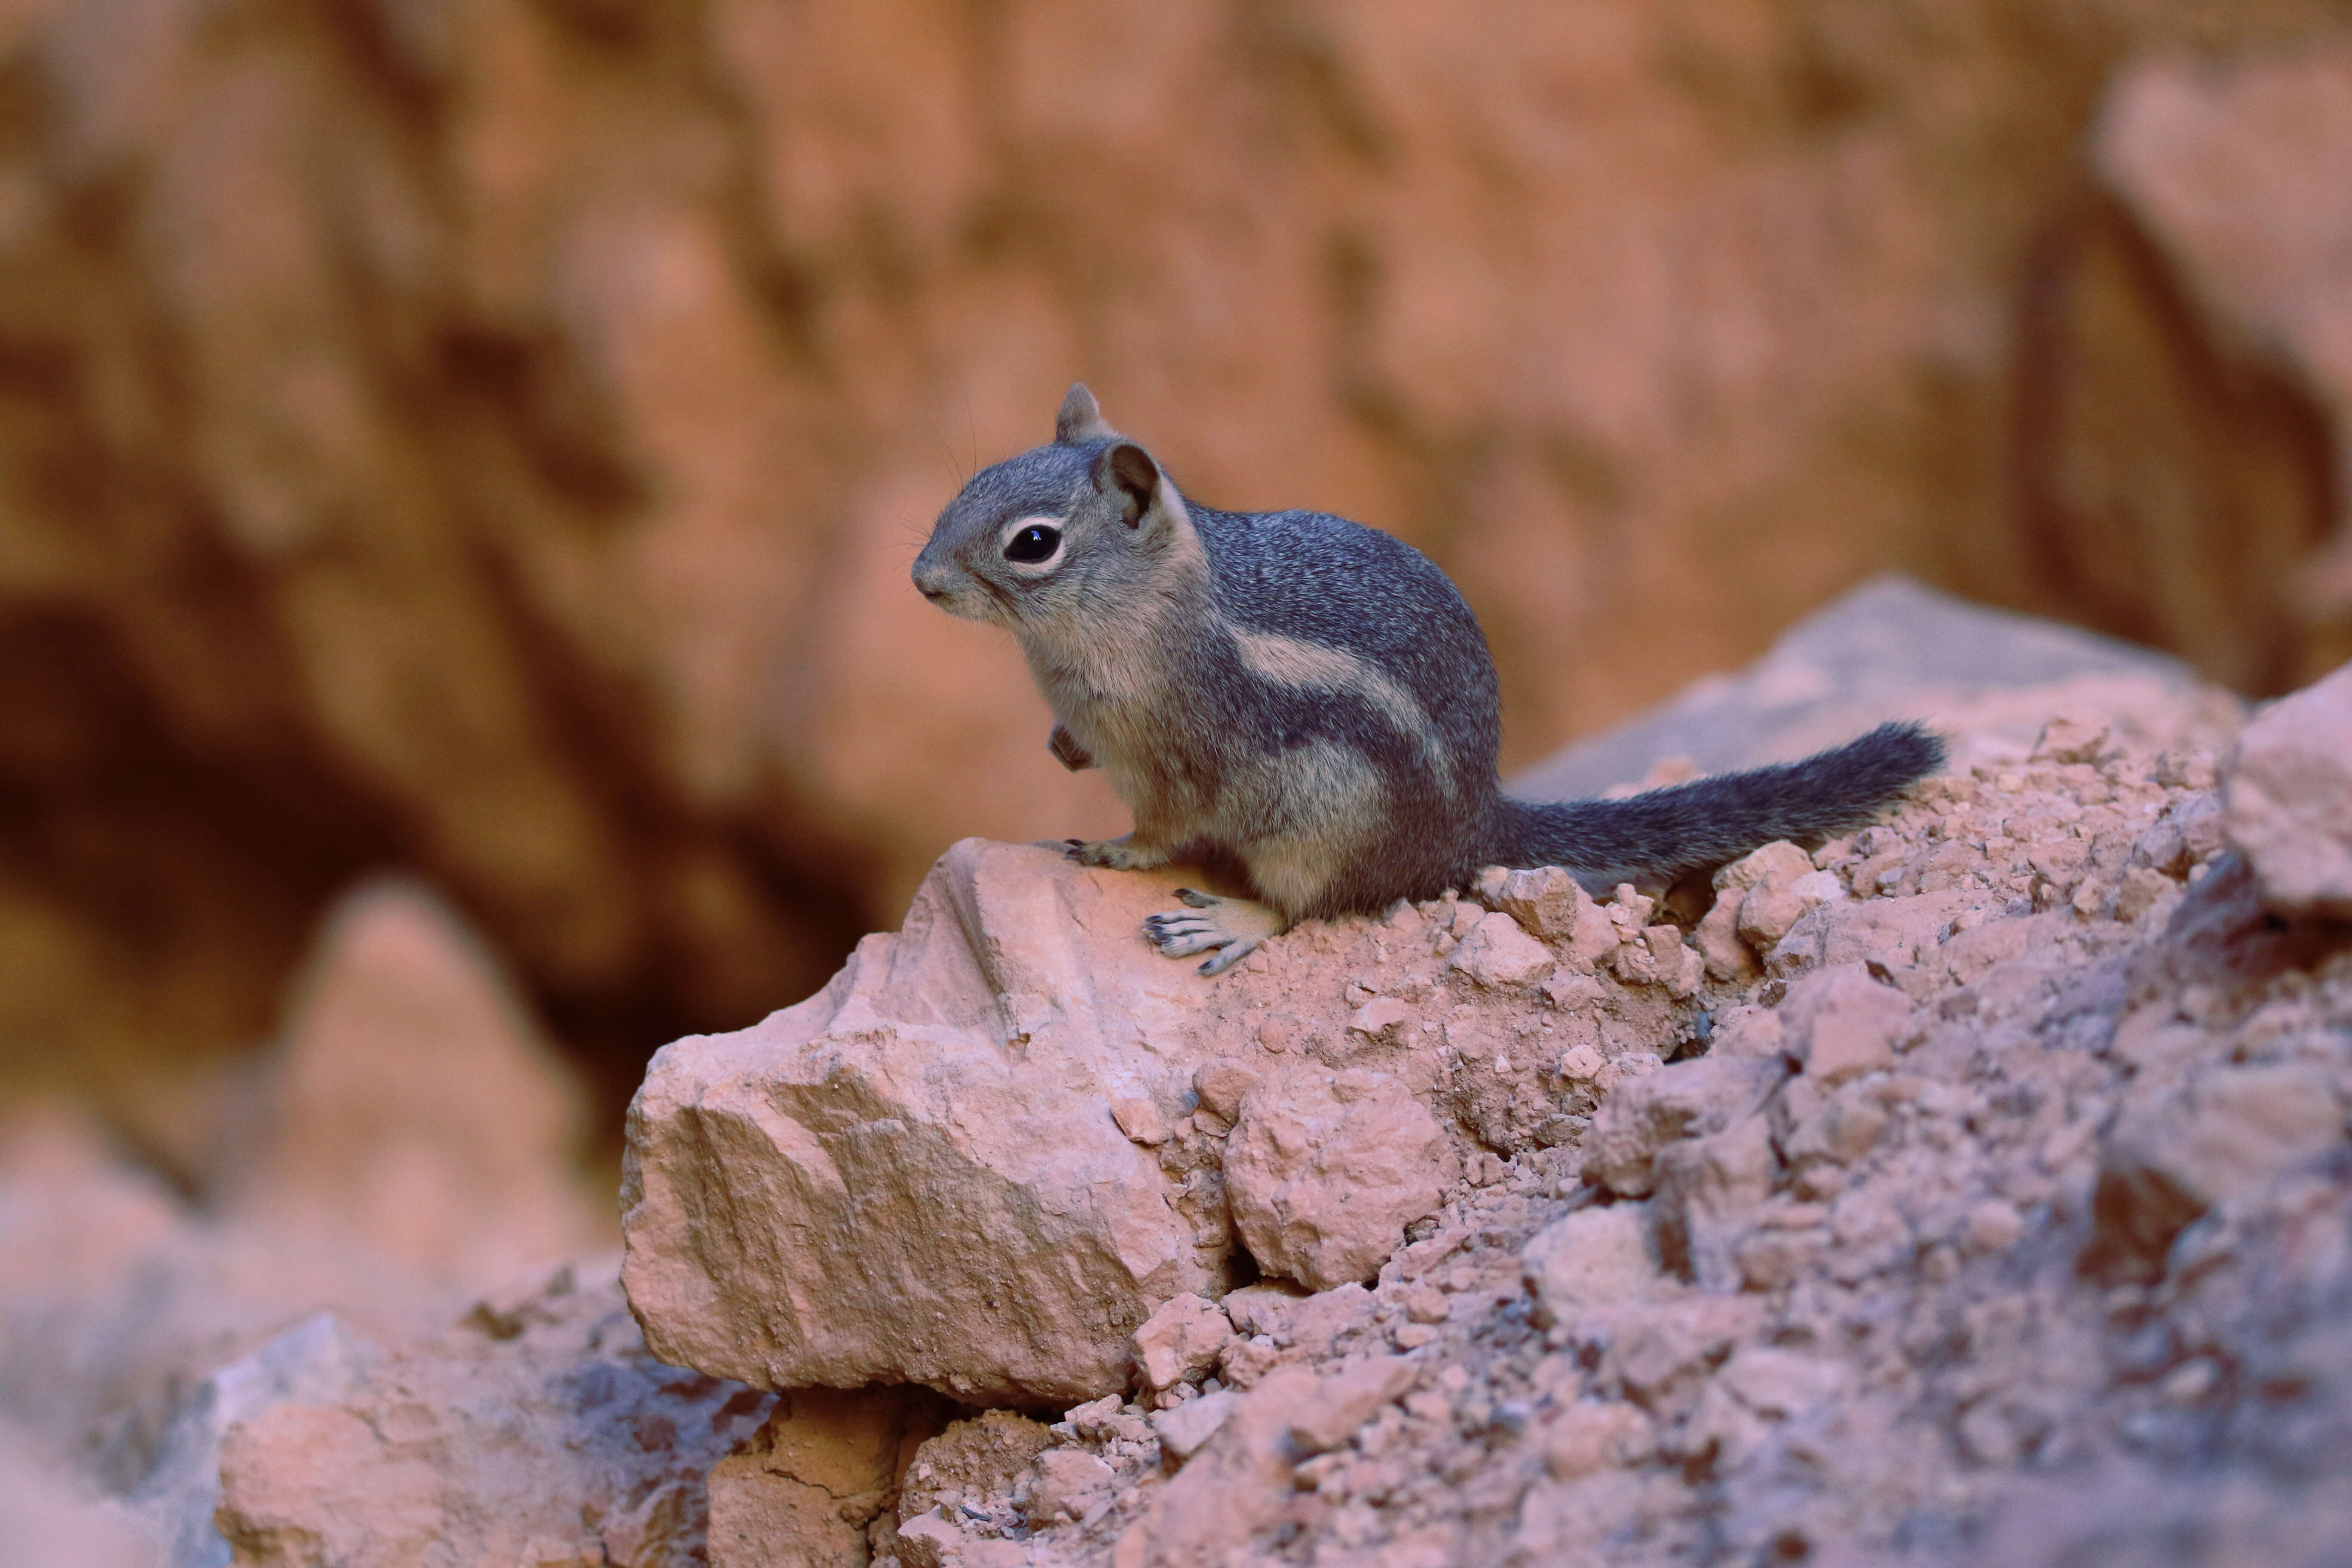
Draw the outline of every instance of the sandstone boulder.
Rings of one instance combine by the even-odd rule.
[[[2227,833],[2254,870],[2264,903],[2283,916],[2324,915],[2352,920],[2352,665],[2347,665],[2321,681],[2269,707],[2247,724],[2228,769],[2224,793]]]
[[[488,1306],[449,1334],[383,1351],[339,1394],[303,1389],[229,1426],[220,1447],[218,1525],[240,1564],[257,1568],[404,1568],[419,1563],[619,1563],[639,1568],[685,1568],[705,1552],[706,1479],[715,1464],[760,1426],[773,1401],[739,1384],[664,1365],[647,1353],[612,1279],[578,1284],[567,1269],[537,1292]]]
[[[2338,29],[2288,49],[2250,49],[2213,61],[2158,49],[2117,77],[2090,136],[2091,171],[2177,274],[2172,296],[2194,308],[2197,327],[2220,355],[2284,370],[2311,398],[2332,444],[2341,447],[2352,412],[2352,292],[2345,289],[2343,258],[2352,239],[2352,219],[2334,198],[2352,163],[2352,48]],[[2334,531],[2315,548],[2305,516],[2224,490],[2211,498],[2237,514],[2202,550],[2168,549],[2137,568],[2158,579],[2169,602],[2141,632],[2192,655],[2212,678],[2246,690],[2308,681],[2352,652],[2352,538],[2339,497],[2315,496]],[[2079,474],[2115,458],[2093,444]],[[2225,618],[2252,610],[2264,621],[2230,626]],[[2112,518],[2102,538],[2119,541]],[[2146,393],[2115,388],[2137,403]]]
[[[326,1233],[432,1275],[487,1289],[612,1245],[609,1201],[593,1195],[574,1167],[583,1109],[580,1087],[543,1038],[485,945],[439,898],[415,883],[379,880],[351,894],[324,923],[308,972],[299,983],[255,1142],[226,1174],[221,1209],[231,1221]]]
[[[1193,1196],[1112,1115],[1123,1100],[1177,1114],[1192,1102],[1194,1072],[1215,1056],[1190,1030],[1210,990],[1190,965],[1157,962],[1137,934],[1177,879],[1084,870],[1049,848],[964,841],[941,859],[897,933],[871,936],[821,994],[736,1035],[681,1039],[658,1053],[631,1109],[623,1198],[626,1289],[652,1343],[664,1357],[766,1387],[922,1382],[969,1401],[1074,1402],[1123,1386],[1130,1368],[1130,1335],[1158,1304],[1184,1292],[1221,1289],[1230,1246],[1221,1205]],[[1378,1095],[1361,1114],[1408,1113]]]

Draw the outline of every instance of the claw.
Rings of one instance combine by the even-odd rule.
[[[1226,971],[1257,950],[1261,943],[1259,939],[1234,940],[1220,952],[1198,967],[1198,973],[1205,976],[1214,976]]]
[[[1198,909],[1204,909],[1216,906],[1223,900],[1215,897],[1199,892],[1188,888],[1181,888],[1174,890],[1174,896],[1189,906]]]
[[[1145,940],[1164,956],[1180,957],[1218,947],[1234,939],[1198,914],[1179,910],[1147,917],[1141,925]]]

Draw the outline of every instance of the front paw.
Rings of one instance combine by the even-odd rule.
[[[1078,865],[1100,868],[1125,870],[1150,869],[1165,863],[1167,856],[1136,848],[1127,838],[1096,841],[1074,839],[1064,840],[1064,853],[1068,859]]]

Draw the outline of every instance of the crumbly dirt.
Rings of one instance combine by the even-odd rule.
[[[1220,1363],[1159,1394],[1078,1407],[1051,1430],[1114,1473],[1083,1518],[1054,1523],[1023,1510],[1034,1477],[961,1503],[941,1561],[1047,1564],[1177,1561],[1373,1564],[1840,1561],[2186,1562],[2340,1560],[2352,1540],[2344,1475],[2352,1384],[2352,1157],[2340,1134],[2340,1103],[2352,1093],[2352,932],[2269,918],[2221,834],[2212,751],[2110,751],[2096,724],[2053,727],[2032,760],[1929,781],[1877,825],[1812,853],[1813,902],[1762,952],[1667,945],[1647,935],[1670,917],[1629,900],[1611,910],[1623,942],[1531,987],[1484,986],[1449,962],[1485,909],[1454,899],[1297,931],[1238,971],[1220,1011],[1258,1020],[1256,1071],[1297,1054],[1428,1077],[1465,1132],[1464,1176],[1376,1279],[1307,1296],[1263,1285],[1227,1299],[1237,1329]],[[1647,1198],[1589,1172],[1595,1115],[1680,1058],[1780,1059],[1791,990],[1842,964],[1900,995],[1899,1021],[1826,1087],[1827,1024],[1811,1024],[1814,1064],[1700,1139],[1710,1150],[1768,1146],[1759,1179],[1665,1153]],[[1326,1376],[1391,1354],[1408,1358],[1411,1387],[1322,1453],[1289,1449],[1215,1495],[1189,1495],[1153,1418],[1303,1365]],[[1630,1204],[1662,1247],[1607,1300],[1547,1301],[1521,1249],[1571,1213]],[[2179,1116],[2184,1147],[2254,1142],[2284,1094],[2328,1097],[2321,1138],[2294,1156],[2213,1175],[2141,1171],[2122,1141],[2137,1117]],[[1226,1119],[1206,1105],[1162,1149],[1213,1184]],[[1189,1510],[1261,1521],[1228,1541]]]

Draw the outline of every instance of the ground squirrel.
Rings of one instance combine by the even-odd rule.
[[[1055,716],[1050,752],[1072,770],[1100,765],[1134,815],[1134,832],[1117,841],[1067,841],[1070,858],[1088,866],[1135,869],[1203,858],[1237,867],[1259,896],[1255,902],[1179,889],[1185,909],[1147,920],[1144,935],[1171,958],[1220,949],[1200,970],[1214,975],[1302,919],[1370,912],[1468,886],[1482,867],[1563,867],[1597,892],[1624,881],[1657,881],[1725,863],[1777,838],[1814,838],[1860,824],[1944,760],[1941,740],[1915,724],[1890,724],[1802,762],[1707,778],[1622,799],[1541,804],[1511,799],[1498,787],[1498,682],[1478,623],[1442,571],[1411,546],[1365,525],[1315,511],[1230,514],[1188,501],[1144,447],[1112,431],[1083,384],[1062,403],[1053,441],[982,470],[947,505],[912,570],[919,592],[950,613],[1011,629]]]

